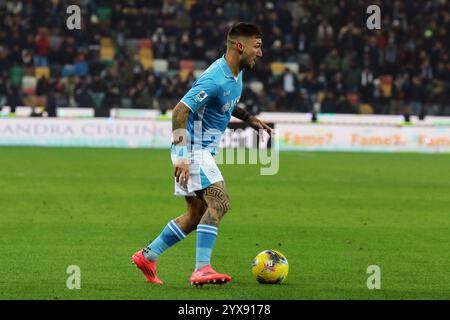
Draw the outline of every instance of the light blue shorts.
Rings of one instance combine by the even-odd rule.
[[[183,187],[181,184],[176,182],[176,178],[174,178],[175,186],[175,190],[174,194],[178,196],[196,196],[195,191],[202,190],[215,183],[224,180],[212,154],[207,150],[201,149],[199,150],[195,150],[189,153],[190,169],[187,187]],[[172,162],[175,166],[176,154],[175,156],[174,146],[172,146],[171,155]]]

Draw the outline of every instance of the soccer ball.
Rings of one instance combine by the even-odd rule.
[[[252,273],[257,281],[264,284],[279,284],[283,282],[286,278],[288,274],[289,267],[288,262],[285,256],[281,253],[277,251],[273,250],[266,250],[259,253],[254,259],[252,265]]]

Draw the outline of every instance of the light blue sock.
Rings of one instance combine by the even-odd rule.
[[[197,270],[209,264],[210,264],[212,249],[215,243],[217,236],[218,232],[218,228],[210,225],[202,224],[197,225],[197,233],[196,256],[196,263],[195,270]]]
[[[159,236],[153,241],[143,250],[143,254],[146,259],[150,261],[156,260],[159,256],[161,254],[170,247],[182,240],[186,237],[185,233],[181,230],[174,220],[171,220],[163,230]]]

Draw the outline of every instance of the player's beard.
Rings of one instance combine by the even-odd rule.
[[[254,60],[254,64],[252,66],[252,61],[250,60],[246,60],[248,61],[244,61],[243,65],[243,69],[247,69],[249,70],[253,68],[256,63],[256,60]]]

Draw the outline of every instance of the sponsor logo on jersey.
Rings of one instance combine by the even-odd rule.
[[[226,103],[222,106],[222,112],[225,113],[231,108],[235,108],[233,107],[239,102],[240,96],[238,96],[238,97]]]

